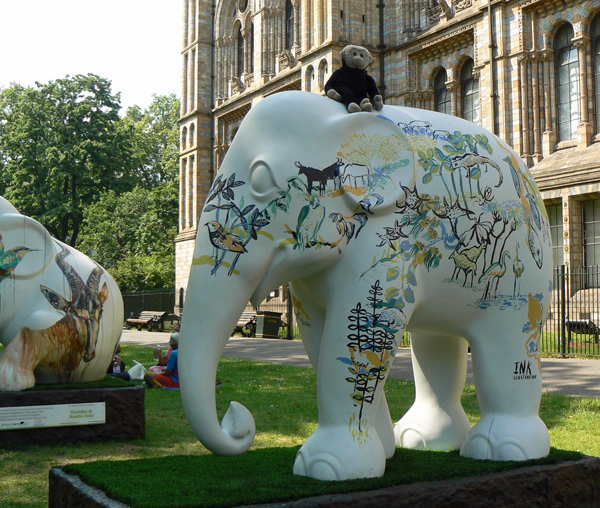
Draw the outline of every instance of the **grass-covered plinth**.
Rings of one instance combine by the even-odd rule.
[[[445,480],[497,473],[528,466],[553,464],[582,458],[580,453],[553,449],[547,458],[522,462],[479,461],[462,457],[456,452],[438,452],[397,449],[395,456],[387,462],[386,473],[382,478],[366,479],[338,482],[324,482],[292,474],[292,466],[298,447],[254,450],[237,457],[220,457],[213,455],[191,456],[176,456],[128,461],[99,461],[66,466],[62,469],[67,473],[79,476],[85,483],[103,491],[111,498],[122,502],[133,508],[155,508],[228,507],[289,501],[328,494],[336,494],[379,489],[416,482]]]

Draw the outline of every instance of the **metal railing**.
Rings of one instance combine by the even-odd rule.
[[[549,317],[546,323],[541,340],[541,352],[555,354],[563,357],[570,356],[600,357],[599,329],[600,325],[600,267],[579,267],[575,270],[563,265],[554,269],[553,286],[553,293]]]
[[[166,312],[170,315],[174,313],[175,303],[175,289],[163,289],[159,290],[152,290],[136,292],[123,293],[124,313],[125,319],[129,318],[132,314],[137,315],[144,311],[161,311]]]

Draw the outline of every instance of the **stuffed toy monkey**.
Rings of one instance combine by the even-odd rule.
[[[383,107],[383,101],[374,79],[368,75],[366,68],[373,60],[369,51],[364,47],[353,45],[348,45],[341,50],[342,67],[334,72],[325,85],[325,92],[328,97],[344,104],[350,113],[365,111],[370,112],[374,109],[379,112]]]

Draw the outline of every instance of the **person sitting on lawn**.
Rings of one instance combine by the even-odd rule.
[[[174,349],[170,346],[165,354],[162,354],[161,346],[157,346],[154,352],[154,356],[158,361],[157,365],[151,367],[147,370],[154,372],[158,374],[162,374],[166,368],[168,361],[170,355],[173,350]],[[178,338],[179,336],[179,332],[174,332],[171,337],[174,335]]]
[[[179,388],[178,363],[178,351],[179,333],[173,333],[170,338],[170,347],[172,350],[169,356],[165,370],[161,374],[149,371],[144,375],[144,380],[149,388],[157,387],[168,388]]]

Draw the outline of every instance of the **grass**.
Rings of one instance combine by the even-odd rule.
[[[549,464],[581,458],[580,454],[553,449],[549,457],[541,460],[521,462],[476,461],[462,457],[456,452],[419,451],[399,449],[394,457],[387,462],[386,473],[383,478],[363,479],[340,482],[325,482],[293,475],[290,469],[299,446],[288,448],[276,448],[253,450],[239,457],[194,456],[183,459],[179,457],[156,458],[134,461],[105,462],[101,461],[67,467],[66,471],[79,475],[83,480],[104,490],[110,497],[126,503],[133,508],[198,508],[200,499],[203,507],[226,507],[276,502],[285,502],[311,496],[371,490],[428,479],[433,481],[499,472],[535,464]],[[168,471],[170,479],[168,489],[155,489],[157,471]],[[130,478],[137,478],[133,486]]]
[[[86,463],[85,470],[99,466],[104,470],[118,473],[113,479],[99,479],[116,487],[117,478],[131,478],[135,467],[140,469],[137,477],[149,479],[151,486],[144,487],[153,501],[174,482],[181,480],[188,482],[178,488],[185,490],[203,484],[213,491],[227,483],[235,490],[243,492],[245,504],[249,490],[242,486],[248,481],[257,482],[245,473],[249,468],[258,472],[263,481],[273,469],[282,469],[294,486],[305,481],[289,475],[295,451],[308,437],[317,425],[317,411],[315,394],[315,375],[311,369],[225,358],[219,366],[217,396],[219,414],[221,418],[231,400],[237,400],[250,408],[257,422],[257,437],[252,451],[240,457],[222,458],[212,456],[199,444],[186,419],[178,390],[146,390],[146,438],[142,440],[94,443],[58,444],[49,443],[43,446],[12,445],[0,450],[0,505],[4,508],[46,507],[48,503],[48,470],[53,466]],[[543,395],[540,415],[550,429],[552,446],[556,449],[600,456],[600,400],[556,395]],[[458,470],[462,463],[476,463],[476,468],[487,467],[487,463],[462,458],[455,454],[401,451],[388,465],[385,481],[397,470],[408,472]],[[397,420],[410,406],[414,398],[414,385],[412,381],[389,379],[386,388],[392,417]],[[122,355],[129,367],[135,359],[147,366],[154,364],[153,347],[122,345]],[[479,419],[479,410],[473,386],[467,386],[461,399],[472,424]],[[226,472],[209,473],[209,481],[201,481],[200,471],[211,471],[209,467],[224,467]],[[183,464],[178,456],[188,456],[191,461],[184,463],[185,471],[174,470]],[[94,461],[117,461],[108,468]],[[175,496],[170,495],[166,506],[173,506]],[[564,457],[561,451],[554,451],[554,459]],[[252,465],[256,459],[262,466]],[[134,482],[128,481],[127,488]]]

